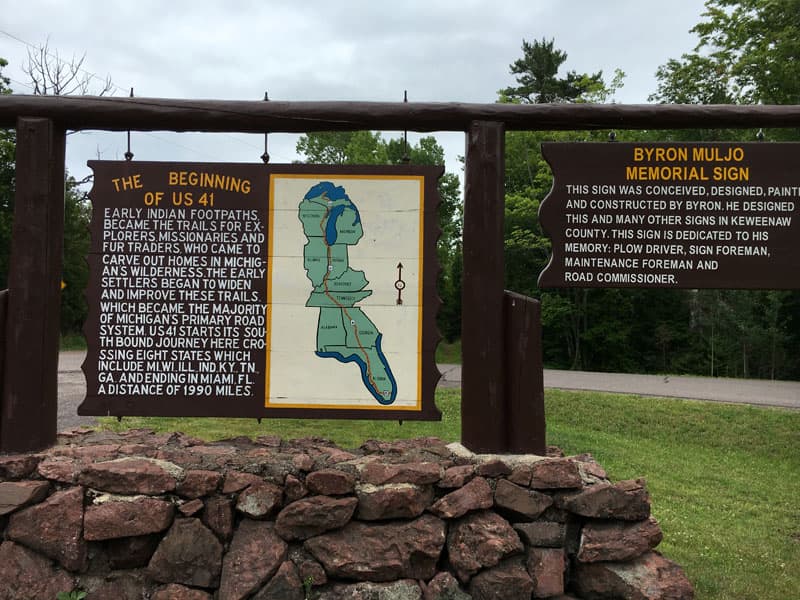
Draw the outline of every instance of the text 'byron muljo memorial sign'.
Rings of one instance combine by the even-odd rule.
[[[436,293],[437,183],[441,167],[335,167],[298,165],[216,164],[89,161],[94,173],[88,301],[86,378],[88,395],[77,412],[87,415],[230,416],[246,417],[299,416],[422,419],[440,418],[432,397],[438,376],[434,360],[438,299]]]
[[[553,189],[540,206],[540,223],[552,242],[552,258],[538,281],[541,287],[632,287],[796,289],[800,286],[800,143],[545,143],[541,149],[554,174]]]

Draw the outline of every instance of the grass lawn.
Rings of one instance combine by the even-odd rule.
[[[652,497],[654,514],[661,523],[665,538],[658,550],[684,566],[697,591],[697,600],[787,600],[800,597],[800,411],[795,411],[598,393],[546,390],[548,443],[559,446],[568,454],[592,452],[614,480],[645,477]],[[434,435],[453,442],[460,438],[460,391],[438,390],[437,403],[444,416],[441,423],[311,420],[264,420],[260,426],[255,420],[125,418],[120,424],[113,419],[100,419],[110,429],[149,427],[162,431],[181,431],[207,439],[274,434],[287,438],[322,435],[345,447],[356,447],[369,438],[394,439]]]

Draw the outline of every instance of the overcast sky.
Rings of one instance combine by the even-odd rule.
[[[30,93],[29,80],[21,69],[29,47],[46,43],[65,60],[86,53],[84,69],[103,78],[109,75],[117,87],[114,95],[127,95],[132,87],[136,96],[260,100],[266,90],[273,100],[313,100],[401,101],[406,89],[411,101],[494,102],[497,90],[515,84],[508,65],[521,56],[521,40],[550,39],[569,55],[564,69],[591,73],[602,69],[608,82],[617,67],[626,73],[625,86],[615,96],[619,103],[644,103],[656,87],[654,74],[658,66],[694,48],[697,38],[688,30],[700,20],[704,0],[431,0],[388,3],[383,0],[307,0],[290,2],[247,0],[224,2],[204,0],[115,0],[76,2],[52,0],[0,0],[0,55],[10,62],[4,72],[16,93]],[[137,160],[253,162],[263,153],[263,135],[174,133],[132,133],[132,150]],[[124,133],[83,132],[68,137],[67,168],[79,179],[90,172],[85,164],[88,159],[122,159],[127,146]],[[276,134],[270,137],[271,162],[292,162],[296,135]],[[446,151],[449,170],[458,171],[456,156],[464,152],[463,133],[436,134]]]

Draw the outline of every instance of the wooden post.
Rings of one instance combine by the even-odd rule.
[[[506,408],[508,417],[507,446],[506,451],[512,453],[529,453],[546,455],[544,397],[541,335],[541,310],[539,301],[519,294],[506,291],[505,296],[504,324],[505,328]]]
[[[474,452],[497,452],[505,450],[507,431],[504,389],[503,300],[504,286],[504,125],[497,122],[473,122],[467,134],[463,247],[462,313],[462,443]]]
[[[8,300],[5,343],[5,374],[0,411],[0,452],[25,452],[43,448],[55,443],[57,422],[57,380],[63,240],[65,131],[49,119],[20,118],[17,123],[15,207],[8,280]]]

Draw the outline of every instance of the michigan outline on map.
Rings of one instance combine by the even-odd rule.
[[[310,188],[299,205],[298,215],[308,242],[304,247],[304,268],[313,288],[305,306],[319,308],[316,355],[322,358],[334,358],[343,363],[354,363],[358,365],[363,383],[371,395],[382,405],[391,405],[397,397],[397,383],[381,347],[382,333],[356,303],[371,295],[364,272],[352,269],[349,264],[348,247],[356,244],[364,236],[359,211],[342,186],[335,186],[332,182],[322,181]]]

